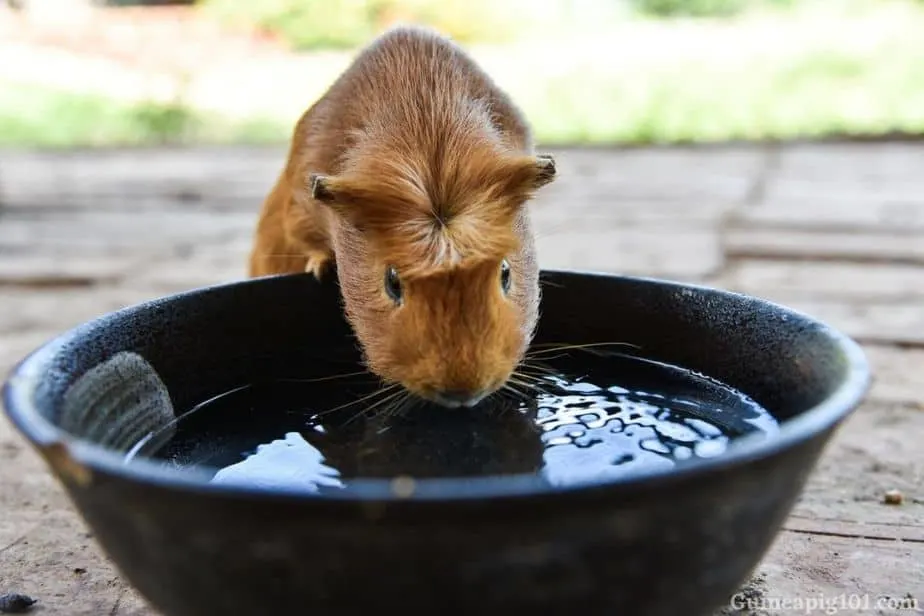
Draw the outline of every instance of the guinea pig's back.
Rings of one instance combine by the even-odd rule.
[[[435,129],[451,130],[455,127],[464,130],[478,129],[477,123],[488,121],[492,129],[512,148],[526,150],[532,147],[530,131],[520,111],[508,97],[459,45],[434,30],[419,26],[398,26],[387,31],[362,50],[312,110],[314,132],[322,132],[347,149],[363,134],[375,131],[380,133],[402,131],[398,139],[405,139],[410,147],[419,147],[423,141],[433,139]]]

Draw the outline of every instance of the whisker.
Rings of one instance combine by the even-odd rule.
[[[375,409],[380,407],[384,404],[388,403],[404,393],[403,391],[397,391],[392,393],[384,399],[380,400],[356,413],[342,425],[348,425],[360,417],[370,415]]]
[[[378,396],[383,395],[400,386],[397,384],[392,384],[371,393],[358,399],[318,413],[318,416],[323,416],[370,400]]]
[[[367,370],[353,372],[330,376],[304,379],[300,378],[288,378],[276,379],[281,382],[289,382],[306,383],[321,382],[364,375],[373,376]]]
[[[550,375],[536,374],[520,370],[515,373],[515,376],[525,379],[537,386],[553,386],[557,384],[549,380]]]
[[[485,407],[485,412],[491,416],[496,417],[505,412],[509,411],[523,402],[502,388],[493,393],[487,400],[488,404]]]
[[[507,383],[509,387],[525,395],[536,392],[541,393],[535,385],[526,381],[521,380],[516,376],[512,376]],[[518,388],[525,390],[525,392],[521,392]]]
[[[519,379],[524,380],[533,384],[539,384],[544,382],[541,376],[537,375],[521,370],[516,370],[511,376]]]
[[[528,358],[524,358],[520,365],[538,372],[544,372],[553,375],[557,375],[557,371],[553,368],[541,362],[541,360]]]
[[[639,345],[623,342],[603,342],[599,343],[576,344],[568,345],[560,345],[547,349],[540,349],[528,352],[525,357],[530,358],[543,357],[550,353],[558,353],[570,350],[586,350],[604,346],[629,347],[636,349],[640,349]]]
[[[512,383],[526,389],[529,393],[537,395],[551,395],[550,389],[554,387],[555,385],[551,383],[547,383],[540,380],[533,381],[535,382],[511,380]],[[522,377],[523,375],[518,375]]]
[[[507,380],[511,387],[519,387],[523,389],[528,392],[532,392],[534,389],[533,385],[527,382],[518,380],[513,378]]]
[[[398,416],[404,412],[410,410],[416,403],[409,392],[403,392],[406,394],[399,398],[384,411],[383,412],[384,416],[388,419]]]
[[[535,367],[525,364],[519,367],[514,373],[516,375],[528,377],[537,383],[547,386],[552,386],[556,385],[555,380],[562,378],[559,372],[548,369]]]
[[[365,409],[364,412],[368,415],[377,409],[381,409],[379,414],[381,414],[388,411],[381,411],[384,404],[385,409],[390,408],[391,404],[402,399],[402,398],[407,396],[407,392],[402,389],[401,390],[392,392],[390,395],[383,399],[376,402]]]
[[[509,384],[505,384],[500,391],[503,391],[511,395],[514,401],[519,402],[525,402],[529,400],[529,396],[524,392],[517,390],[513,385]]]
[[[638,345],[626,342],[620,342],[614,341],[612,342],[599,342],[575,344],[567,343],[556,343],[552,342],[546,343],[534,343],[532,347],[550,347],[550,350],[556,350],[576,348],[582,348],[602,346],[630,346],[635,348],[639,348]]]

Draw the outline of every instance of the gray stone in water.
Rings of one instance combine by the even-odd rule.
[[[120,352],[86,372],[65,392],[59,426],[70,434],[124,454],[153,433],[166,437],[173,436],[176,419],[168,390],[153,367],[141,356],[132,352]]]

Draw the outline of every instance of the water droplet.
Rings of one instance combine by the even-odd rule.
[[[702,435],[707,437],[720,436],[721,434],[721,430],[715,426],[710,424],[707,422],[697,418],[688,418],[683,421]]]
[[[623,453],[614,459],[611,464],[614,465],[620,465],[628,463],[634,460],[634,455],[627,453]]]
[[[640,443],[640,447],[648,451],[655,452],[653,453],[669,454],[670,450],[667,445],[655,439],[646,439]]]
[[[714,440],[701,441],[694,446],[694,451],[698,457],[708,458],[717,456],[723,453],[727,447],[724,439],[712,439]]]
[[[568,388],[569,390],[577,392],[584,392],[589,393],[601,391],[601,388],[595,384],[583,382],[576,382],[569,385]]]
[[[594,445],[602,443],[604,441],[600,438],[588,436],[585,436],[575,440],[574,444],[580,448],[588,448]]]
[[[682,424],[665,421],[655,425],[656,431],[662,436],[666,438],[681,442],[694,442],[698,440],[699,436],[694,430]]]

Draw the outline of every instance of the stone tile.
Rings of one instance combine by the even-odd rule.
[[[11,288],[3,290],[3,309],[0,313],[0,338],[36,331],[58,333],[106,313],[156,297],[158,293],[149,289],[118,285],[82,288],[45,288],[41,289]]]
[[[723,235],[724,250],[728,258],[771,258],[783,260],[818,259],[857,261],[894,261],[924,264],[924,240],[919,233],[902,234],[893,232],[876,233],[868,230],[851,231],[835,231],[824,228],[807,230],[793,229],[770,229],[755,225],[742,227],[734,226],[728,227]]]
[[[88,286],[94,284],[116,282],[141,263],[141,259],[129,257],[117,258],[96,255],[80,256],[71,256],[46,254],[15,253],[5,255],[0,262],[0,286]]]
[[[717,232],[709,229],[667,230],[654,226],[634,226],[609,230],[590,230],[568,231],[537,235],[537,248],[540,266],[549,269],[579,269],[633,275],[657,276],[681,280],[699,280],[710,275],[722,267],[722,258],[717,239]]]
[[[131,258],[172,256],[177,252],[210,242],[220,242],[243,236],[252,236],[256,221],[256,213],[218,213],[201,209],[196,210],[163,212],[151,211],[125,212],[82,211],[62,212],[35,217],[10,215],[4,216],[0,225],[0,251],[26,253],[46,257],[50,255],[84,256],[89,255],[117,255]]]
[[[884,404],[870,401],[861,406],[843,423],[829,443],[793,511],[793,516],[820,520],[829,519],[860,523],[915,526],[924,516],[924,457],[919,455],[919,443],[907,435],[924,432],[924,411],[914,406]],[[882,501],[884,493],[892,489],[901,490],[906,502],[900,507],[885,506]],[[924,527],[919,534],[924,542]]]
[[[924,179],[920,172],[924,158],[924,148],[919,144],[894,144],[858,146],[828,144],[783,147],[768,172],[761,197],[758,202],[737,212],[734,219],[758,225],[792,228],[824,228],[828,230],[892,230],[903,233],[920,232],[924,227]]]
[[[853,537],[842,537],[784,531],[778,537],[757,570],[765,577],[752,594],[758,601],[753,611],[726,611],[727,616],[748,614],[774,616],[788,616],[792,614],[825,614],[833,607],[836,614],[917,614],[912,610],[877,610],[877,601],[884,595],[899,599],[910,592],[921,603],[920,581],[924,576],[924,544],[895,541],[885,541]],[[814,611],[806,612],[807,600],[830,602],[824,606],[814,605]]]
[[[879,264],[750,259],[737,261],[728,268],[723,277],[726,284],[739,291],[752,294],[791,298],[841,299],[859,302],[910,302],[917,299],[924,310],[924,266],[895,264]]]
[[[552,199],[572,197],[571,192],[589,187],[601,198],[606,197],[619,201],[672,201],[680,203],[687,201],[718,202],[724,204],[740,203],[745,199],[760,171],[764,156],[761,152],[752,149],[727,148],[603,149],[573,150],[568,149],[554,150],[558,171],[557,181],[543,189]]]
[[[256,209],[285,164],[285,148],[196,148],[139,149],[62,152],[35,152],[0,155],[0,168],[4,169],[0,190],[0,202],[13,209],[159,209],[191,202],[206,202],[218,208]],[[651,151],[640,149],[552,149],[559,166],[559,180],[545,192],[568,197],[571,191],[592,184],[599,194],[620,200],[700,200],[736,203],[743,200],[759,171],[764,155],[749,148],[674,148]]]
[[[701,200],[663,199],[642,200],[633,198],[626,198],[599,188],[572,188],[561,186],[554,191],[541,192],[529,205],[531,217],[541,232],[543,226],[561,228],[569,225],[574,230],[598,230],[603,226],[614,227],[637,224],[650,225],[657,224],[671,227],[690,225],[700,225],[717,226],[732,207],[731,202]]]
[[[16,331],[6,331],[0,330],[0,375],[1,380],[12,370],[15,365],[29,354],[51,339],[59,332],[54,328],[42,328],[35,327]],[[0,428],[0,440],[2,440],[3,428]]]
[[[924,227],[924,208],[915,203],[878,201],[859,198],[855,200],[814,198],[767,201],[758,206],[739,209],[732,217],[737,224],[747,224],[769,228],[822,229],[841,232],[886,231],[919,237]]]
[[[891,346],[867,344],[863,346],[874,375],[874,379],[869,398],[874,401],[908,405],[919,408],[924,413],[924,349],[904,349]]]
[[[114,209],[119,210],[162,209],[165,204],[180,205],[191,202],[209,202],[220,208],[234,207],[244,209],[257,208],[284,165],[285,148],[226,148],[199,147],[195,148],[160,148],[77,150],[60,152],[50,151],[0,153],[0,203],[11,209]]]
[[[768,299],[812,315],[866,343],[924,344],[924,268],[911,265],[832,263],[803,261],[739,260],[732,263],[722,275],[709,282],[717,286]]]
[[[201,287],[229,282],[246,278],[250,245],[250,237],[243,237],[228,243],[206,245],[199,247],[188,257],[162,259],[137,269],[131,278],[124,284],[137,288],[146,289],[159,294],[168,294]]]
[[[921,171],[924,166],[924,144],[917,142],[904,143],[892,142],[877,143],[807,143],[786,145],[778,148],[772,170],[774,178],[784,179],[794,178],[819,183],[831,183],[846,188],[877,185],[882,186],[899,182],[924,182]]]
[[[924,306],[920,300],[901,302],[877,303],[869,302],[861,303],[839,300],[828,301],[808,299],[797,299],[770,295],[769,299],[774,300],[810,315],[827,323],[863,343],[913,345],[924,345]]]

